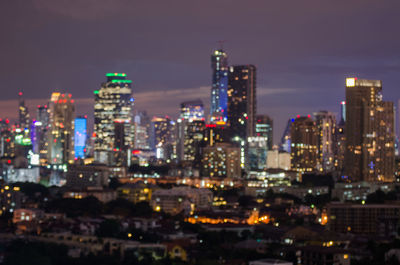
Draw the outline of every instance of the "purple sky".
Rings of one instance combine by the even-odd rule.
[[[279,141],[287,119],[298,114],[307,114],[324,109],[339,113],[339,102],[344,99],[344,80],[346,76],[383,80],[383,99],[397,102],[399,97],[400,69],[399,0],[337,0],[333,1],[309,0],[250,0],[242,1],[226,0],[198,1],[178,0],[142,1],[120,0],[4,0],[0,2],[0,93],[0,117],[16,117],[16,97],[18,88],[23,89],[30,106],[45,103],[54,89],[70,92],[77,101],[78,114],[91,114],[93,93],[104,80],[105,72],[125,72],[133,82],[133,91],[138,109],[145,109],[151,114],[168,114],[176,117],[180,101],[201,98],[208,106],[211,80],[210,55],[213,49],[218,47],[217,40],[226,40],[225,47],[231,64],[253,64],[257,66],[258,113],[271,115],[275,123],[275,142]]]

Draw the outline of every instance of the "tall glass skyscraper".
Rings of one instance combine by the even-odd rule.
[[[75,138],[75,146],[74,144],[75,152],[75,158],[84,158],[85,156],[85,151],[87,136],[87,119],[83,117],[79,117],[75,119],[75,134],[74,132]]]
[[[94,91],[95,100],[94,111],[94,131],[95,135],[94,150],[95,161],[111,165],[115,165],[120,164],[121,153],[126,151],[121,149],[120,144],[122,143],[127,147],[131,146],[133,136],[132,123],[132,108],[133,102],[131,86],[132,81],[127,79],[125,73],[106,73],[107,81],[102,84],[100,89]],[[122,133],[124,139],[120,139]],[[116,137],[116,130],[118,133],[118,137]]]
[[[211,122],[220,122],[227,123],[227,112],[228,98],[227,94],[228,82],[228,67],[227,54],[221,49],[216,51],[211,55],[212,69],[212,78],[211,101],[210,112],[211,118]]]
[[[48,152],[49,164],[58,165],[64,165],[68,163],[72,163],[74,159],[74,126],[75,110],[74,101],[71,97],[71,94],[62,94],[58,92],[54,92],[51,96],[51,100],[49,104],[50,123],[50,133],[48,137]]]

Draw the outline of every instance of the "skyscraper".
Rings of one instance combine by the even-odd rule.
[[[212,77],[211,100],[210,112],[211,118],[211,122],[227,122],[227,105],[228,97],[227,99],[228,77],[228,67],[227,54],[221,49],[216,51],[211,55]]]
[[[267,144],[268,150],[272,150],[273,144],[273,120],[267,115],[256,115],[255,122],[255,136],[262,137],[266,137],[267,139]]]
[[[178,151],[178,156],[180,160],[191,165],[196,166],[201,162],[200,150],[204,136],[205,126],[204,108],[203,104],[201,100],[197,100],[193,101],[189,101],[181,103],[181,110],[180,117],[177,122],[178,130],[178,136],[179,136],[177,149]]]
[[[39,154],[40,164],[43,166],[48,164],[48,145],[49,143],[47,139],[50,128],[50,114],[49,110],[48,105],[37,105],[37,112],[36,121],[34,124],[36,141],[33,141],[33,151],[35,154]]]
[[[75,153],[75,158],[84,158],[85,156],[85,151],[87,136],[87,119],[84,117],[77,117],[75,120],[75,130],[74,135],[75,143],[74,141]]]
[[[19,100],[19,124],[21,128],[29,128],[30,124],[30,118],[29,114],[28,109],[25,105],[25,102],[23,98],[23,94],[21,90],[18,94]]]
[[[150,149],[150,119],[146,112],[147,111],[138,111],[135,116],[134,119],[134,127],[135,131],[134,144],[135,149],[141,149],[146,150]]]
[[[62,94],[58,92],[54,92],[51,96],[51,100],[49,104],[50,122],[50,132],[48,136],[48,152],[49,164],[56,165],[65,165],[68,163],[72,163],[74,159],[74,127],[75,111],[74,100],[71,99],[71,94]]]
[[[354,181],[394,181],[394,111],[393,102],[388,102],[382,101],[382,82],[379,80],[369,80],[353,78],[346,78],[346,127],[345,131],[346,135],[345,172],[348,177]]]
[[[130,146],[133,141],[133,136],[134,132],[132,129],[132,107],[134,99],[132,97],[132,91],[130,86],[133,81],[126,79],[126,73],[106,73],[107,81],[102,84],[100,89],[94,91],[95,100],[94,111],[94,133],[95,137],[94,146],[94,155],[95,161],[107,164],[108,165],[116,165],[119,163],[116,159],[115,152],[121,153],[121,150],[117,150],[117,141],[115,133],[116,132],[115,123],[123,127],[117,131],[122,131],[125,146]]]
[[[232,139],[238,136],[241,140],[245,140],[249,137],[254,137],[256,108],[256,67],[253,65],[241,65],[237,66],[233,66],[229,67],[228,97],[228,121]]]
[[[315,113],[314,114],[315,119],[318,132],[318,139],[317,143],[318,157],[318,171],[323,172],[330,172],[334,170],[335,146],[336,117],[333,113],[326,111],[320,111]]]
[[[316,125],[314,121],[309,117],[302,117],[298,116],[291,125],[291,169],[304,173],[305,172],[311,172],[315,171],[317,164],[317,148],[318,130]]]
[[[175,122],[171,120],[171,118],[167,116],[163,117],[158,117],[154,116],[151,122],[151,148],[156,151],[157,158],[165,160],[170,160],[173,156],[174,146],[175,140],[175,136],[174,131],[175,133],[176,126]]]
[[[296,120],[293,118],[288,120],[287,125],[283,133],[280,144],[279,149],[279,150],[284,152],[291,153],[291,129],[292,123]]]

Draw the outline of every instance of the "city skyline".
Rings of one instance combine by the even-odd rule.
[[[209,106],[210,76],[209,56],[213,50],[219,48],[218,40],[226,40],[224,47],[228,54],[230,64],[254,64],[258,70],[258,113],[269,114],[275,121],[276,144],[288,119],[298,114],[305,115],[324,109],[338,114],[340,108],[339,104],[344,98],[344,78],[353,76],[372,79],[383,80],[385,88],[385,100],[397,100],[396,85],[400,80],[395,73],[399,68],[398,51],[400,39],[393,33],[399,19],[395,11],[400,4],[394,1],[385,1],[384,6],[371,1],[356,1],[349,3],[335,3],[323,4],[316,1],[301,3],[291,2],[289,10],[284,3],[267,3],[255,1],[257,9],[249,5],[247,11],[242,11],[243,5],[229,5],[230,12],[222,13],[222,18],[230,23],[218,24],[220,12],[229,4],[225,0],[218,3],[203,2],[199,10],[179,1],[179,11],[166,7],[168,12],[160,12],[163,2],[156,8],[145,3],[124,5],[122,1],[115,1],[111,7],[104,1],[98,1],[92,12],[87,12],[90,5],[80,5],[78,1],[73,1],[65,8],[65,2],[34,0],[21,6],[21,1],[15,1],[1,10],[9,10],[1,17],[3,37],[9,41],[0,44],[3,53],[0,65],[2,81],[3,100],[16,100],[16,90],[22,89],[29,105],[29,99],[47,99],[55,88],[60,88],[73,95],[76,100],[78,114],[90,114],[91,94],[106,72],[124,72],[133,79],[133,94],[137,100],[135,109],[146,109],[151,115],[166,113],[177,116],[179,102],[193,99],[194,92],[201,96],[205,106]],[[103,33],[111,30],[122,37],[121,41],[115,42],[112,38],[104,40]],[[11,119],[15,108],[8,110],[0,109],[3,114]],[[241,21],[229,18],[239,14],[250,19]],[[150,13],[157,14],[157,19],[150,20]],[[42,67],[34,67],[39,60]],[[162,33],[168,28],[170,35]],[[287,12],[277,12],[284,7]],[[174,95],[183,94],[179,100]]]

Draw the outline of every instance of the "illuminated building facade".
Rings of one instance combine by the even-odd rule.
[[[206,146],[213,146],[217,143],[228,142],[229,133],[228,130],[227,126],[223,125],[213,124],[206,124],[205,127],[204,141]]]
[[[247,153],[248,155],[247,160],[247,164],[248,168],[247,169],[252,171],[263,170],[266,168],[267,164],[268,141],[268,137],[257,136],[255,137],[248,137],[247,140]]]
[[[227,94],[228,84],[228,65],[227,54],[221,49],[214,51],[211,57],[212,77],[211,100],[210,112],[211,118],[211,122],[218,121],[227,122],[227,108],[228,98]]]
[[[289,153],[285,152],[281,152],[277,150],[269,150],[267,153],[267,168],[272,169],[277,169],[290,170],[291,168],[291,158]]]
[[[58,92],[54,92],[51,96],[49,106],[50,120],[49,118],[50,128],[48,136],[48,163],[54,165],[65,165],[74,161],[74,132],[75,110],[74,100],[71,98],[71,94],[62,94]]]
[[[47,138],[50,128],[50,115],[48,105],[38,105],[37,110],[37,119],[33,124],[35,132],[34,139],[32,142],[33,146],[33,153],[39,154],[40,165],[44,166],[48,164],[48,148],[49,142],[48,144]]]
[[[273,119],[271,118],[267,115],[256,115],[255,120],[255,136],[260,137],[265,137],[267,138],[267,142],[268,150],[272,150],[273,144]]]
[[[10,158],[15,156],[15,149],[14,134],[11,127],[10,128],[10,123],[8,119],[0,119],[0,157],[6,157]]]
[[[296,171],[304,173],[305,172],[312,172],[316,169],[318,156],[317,146],[318,140],[318,130],[316,125],[314,121],[309,117],[302,117],[298,116],[291,125],[291,168]]]
[[[126,154],[120,150],[117,150],[117,141],[115,133],[116,129],[115,124],[119,125],[118,132],[122,131],[122,135],[118,136],[123,138],[124,147],[132,146],[134,130],[132,130],[132,107],[134,99],[131,97],[132,91],[130,86],[133,81],[126,79],[126,73],[106,73],[107,81],[102,84],[100,89],[94,91],[95,102],[94,109],[94,133],[95,137],[94,142],[94,155],[95,161],[107,164],[108,165],[116,165],[122,162],[117,160],[122,156],[126,156]]]
[[[204,147],[202,151],[203,155],[203,159],[202,163],[203,167],[203,177],[218,178],[240,178],[242,174],[241,173],[241,161],[240,148],[231,145],[227,143],[218,143],[213,146]]]
[[[346,101],[341,101],[340,106],[340,120],[343,120],[345,123],[346,119]]]
[[[343,119],[337,124],[337,127],[335,131],[335,146],[334,150],[335,154],[335,167],[336,171],[340,173],[343,172],[344,166],[346,147],[346,140],[345,127],[345,123]]]
[[[29,128],[30,124],[30,118],[28,110],[29,109],[25,106],[25,102],[23,98],[23,94],[21,91],[18,93],[19,103],[19,126],[22,128]]]
[[[171,118],[167,116],[163,117],[153,117],[151,124],[151,145],[152,149],[156,151],[156,156],[158,159],[169,160],[173,158],[174,156],[175,134],[176,126],[175,122],[171,120]]]
[[[394,112],[393,102],[386,102],[382,100],[382,82],[379,80],[369,80],[353,78],[346,78],[346,125],[345,129],[346,137],[345,170],[345,174],[353,181],[377,181],[392,182],[394,179]]]
[[[201,162],[201,153],[200,153],[203,142],[205,130],[205,125],[204,108],[203,104],[201,100],[194,100],[181,103],[181,110],[180,117],[177,121],[177,130],[178,135],[177,140],[177,148],[178,156],[179,160],[187,164],[188,163],[193,166],[197,167]]]
[[[200,100],[195,100],[191,101],[181,102],[181,112],[180,117],[181,119],[190,120],[203,120],[205,119],[204,112],[204,106],[202,101]]]
[[[314,113],[315,120],[318,131],[318,140],[317,144],[318,156],[318,163],[317,167],[318,171],[323,172],[330,172],[334,170],[335,162],[335,147],[336,143],[335,140],[336,122],[336,118],[334,114],[330,112],[326,111],[321,111]]]
[[[229,67],[228,97],[228,121],[231,133],[231,138],[234,139],[237,137],[244,141],[249,137],[254,137],[256,108],[256,67],[253,65],[239,65]]]
[[[145,111],[138,111],[135,116],[134,119],[134,128],[135,132],[134,141],[134,145],[135,149],[139,149],[146,150],[150,149],[150,119]]]
[[[279,150],[284,152],[291,153],[291,129],[292,123],[296,120],[294,119],[289,119],[287,123],[287,125],[282,136],[279,148]]]
[[[74,136],[75,144],[74,142],[75,154],[75,158],[85,158],[85,152],[87,136],[87,119],[84,117],[79,117],[75,119],[75,131]]]

